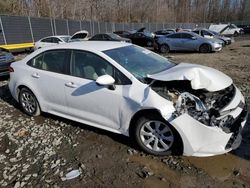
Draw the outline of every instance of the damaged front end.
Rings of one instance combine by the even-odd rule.
[[[189,80],[167,81],[163,81],[153,80],[151,84],[152,89],[161,96],[168,100],[173,102],[175,110],[170,121],[175,127],[184,139],[182,144],[190,146],[183,147],[187,149],[183,153],[187,155],[205,156],[223,153],[236,148],[240,145],[241,139],[240,133],[246,119],[247,113],[247,109],[243,97],[238,89],[232,84],[224,89],[217,91],[208,91],[205,89],[193,89]],[[226,136],[223,138],[216,138],[216,132],[219,132],[220,137]],[[206,138],[211,140],[201,140]],[[198,123],[201,127],[197,128]],[[194,144],[193,141],[199,142]],[[214,135],[216,139],[212,139]],[[215,146],[217,142],[219,146]]]

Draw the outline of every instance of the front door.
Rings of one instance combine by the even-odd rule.
[[[123,117],[123,111],[125,112],[127,107],[128,101],[127,103],[128,97],[127,96],[130,85],[116,85],[115,90],[104,86],[97,85],[95,81],[97,77],[106,74],[108,74],[114,77],[115,68],[105,60],[99,56],[95,54],[89,52],[83,51],[72,51],[71,72],[71,78],[70,76],[65,84],[66,99],[67,98],[68,113],[75,118],[80,120],[88,124],[100,125],[114,129],[119,129],[121,125],[121,120]]]

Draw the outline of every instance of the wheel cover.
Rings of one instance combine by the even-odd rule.
[[[209,46],[207,45],[203,45],[201,49],[201,52],[206,52],[204,53],[209,52]]]
[[[164,123],[160,121],[152,120],[154,121],[149,121],[143,124],[140,130],[140,138],[144,146],[151,150],[155,152],[163,152],[169,150],[173,144],[174,140],[174,136],[173,133],[169,127]]]
[[[162,46],[161,47],[161,52],[164,53],[168,52],[168,47],[164,45]]]
[[[148,41],[147,44],[147,46],[152,46],[153,43],[150,41]]]
[[[22,92],[20,97],[20,101],[22,106],[25,111],[31,114],[35,113],[37,107],[36,102],[36,101],[33,95],[28,92],[24,91],[26,92]]]

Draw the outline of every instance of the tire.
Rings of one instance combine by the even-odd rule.
[[[208,44],[202,44],[199,49],[200,53],[207,53],[211,52],[211,46]]]
[[[161,156],[173,154],[178,154],[176,155],[182,154],[183,150],[182,143],[179,134],[175,131],[173,127],[163,119],[159,117],[154,115],[155,116],[151,116],[139,118],[136,123],[134,136],[137,143],[142,150],[150,154]]]
[[[152,47],[153,46],[153,42],[149,41],[148,41],[146,45],[148,46],[146,47]]]
[[[170,50],[168,45],[164,44],[159,47],[159,52],[162,53],[169,53]]]
[[[23,111],[28,115],[31,116],[39,116],[41,113],[40,107],[38,102],[34,94],[27,88],[22,88],[19,93],[19,102]]]

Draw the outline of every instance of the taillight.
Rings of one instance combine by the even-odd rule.
[[[13,67],[9,66],[8,68],[9,72],[14,72],[14,71]]]

